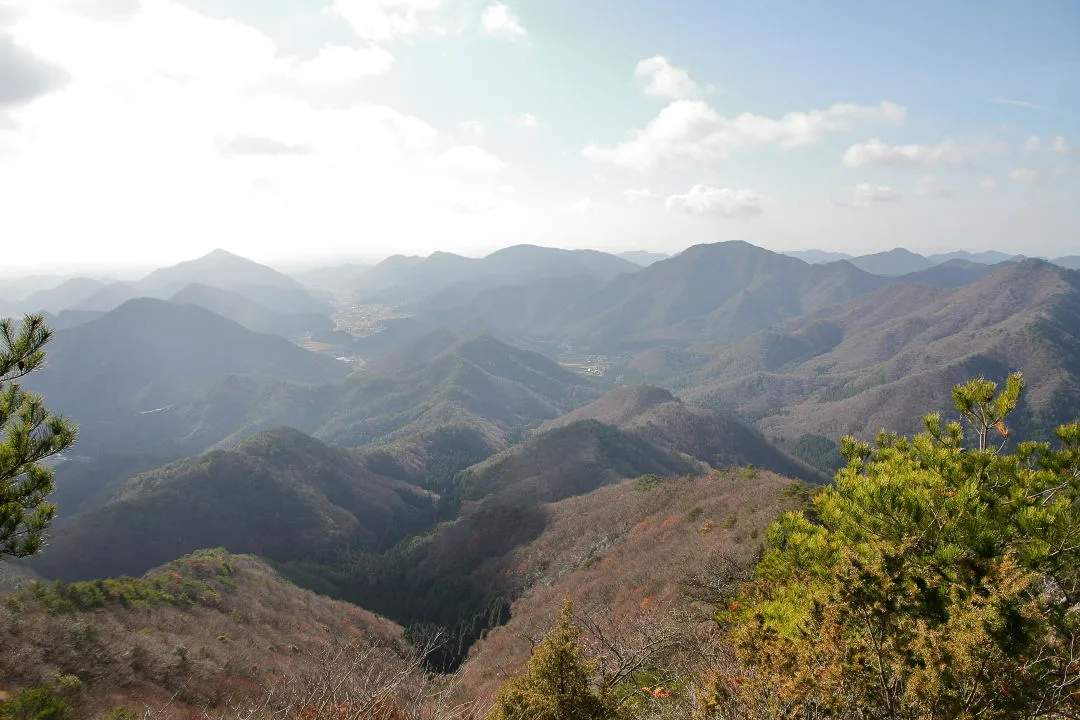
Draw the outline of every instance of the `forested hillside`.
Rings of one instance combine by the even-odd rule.
[[[840,261],[813,265],[736,242],[699,246],[624,274],[605,257],[523,252],[546,267],[509,276],[486,274],[472,286],[435,283],[409,301],[414,312],[339,348],[312,340],[319,331],[338,337],[360,306],[353,288],[335,318],[274,311],[236,290],[189,283],[171,301],[138,298],[98,317],[91,313],[50,340],[46,365],[23,380],[81,423],[77,452],[55,458],[57,516],[48,520],[43,551],[6,571],[9,621],[58,632],[60,616],[128,632],[170,633],[184,671],[162,662],[121,667],[133,650],[92,642],[59,659],[18,629],[12,636],[34,659],[35,674],[10,671],[0,681],[29,697],[103,712],[108,703],[166,704],[165,692],[227,716],[269,688],[269,672],[323,673],[321,662],[306,656],[237,676],[235,661],[160,625],[204,621],[229,647],[245,614],[226,602],[233,567],[253,568],[265,588],[286,587],[269,569],[202,549],[218,547],[263,558],[289,581],[386,619],[363,616],[383,649],[363,651],[363,661],[456,708],[448,717],[498,718],[516,683],[540,682],[529,651],[555,643],[580,658],[583,682],[607,717],[766,717],[787,695],[754,706],[732,680],[758,661],[742,652],[743,637],[767,654],[772,646],[747,630],[731,598],[761,590],[754,569],[763,547],[779,553],[774,520],[799,507],[813,528],[827,520],[810,501],[863,461],[841,435],[871,438],[882,426],[911,434],[926,410],[950,411],[949,390],[974,375],[1000,379],[1021,368],[1031,380],[987,433],[997,433],[1005,453],[1023,439],[1047,439],[1055,426],[1079,414],[1080,275],[1036,259],[994,264],[946,258],[914,273],[882,277]],[[370,272],[392,284],[426,266],[419,259],[397,258]],[[115,668],[107,675],[78,670],[87,653],[102,653]],[[287,604],[262,604],[267,627],[285,627]],[[570,260],[602,263],[584,276],[562,276]],[[477,268],[464,258],[436,257],[429,268]],[[1024,462],[1072,463],[1041,449]],[[75,583],[26,588],[34,576]],[[196,645],[203,664],[186,666]],[[152,627],[138,613],[156,607]],[[166,571],[152,569],[195,552]],[[417,700],[395,695],[399,709]]]
[[[175,560],[139,578],[120,578],[69,584],[39,583],[5,596],[0,604],[0,630],[5,640],[0,659],[5,712],[27,713],[16,717],[116,718],[159,717],[194,717],[206,711],[221,717],[268,717],[281,712],[316,712],[335,696],[371,699],[372,692],[388,701],[417,702],[417,693],[430,688],[407,656],[412,652],[401,641],[401,627],[361,609],[294,587],[257,558],[209,549]]]

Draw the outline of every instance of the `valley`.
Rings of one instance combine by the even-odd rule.
[[[818,495],[842,465],[841,437],[871,440],[882,428],[915,433],[925,412],[947,412],[950,387],[977,375],[1001,382],[1018,370],[1029,380],[1010,423],[1009,443],[1047,439],[1047,430],[1080,414],[1080,273],[1049,262],[992,255],[921,262],[912,272],[878,276],[845,259],[813,264],[740,242],[701,245],[638,267],[607,256],[525,246],[477,261],[451,256],[393,258],[373,267],[309,271],[295,280],[222,251],[154,273],[131,288],[183,288],[169,296],[132,297],[107,310],[70,316],[103,286],[82,281],[29,297],[60,322],[43,367],[20,381],[80,425],[76,448],[55,461],[57,513],[36,556],[4,565],[0,581],[9,592],[0,625],[32,663],[2,667],[1,683],[52,688],[49,672],[80,679],[79,706],[89,713],[108,706],[241,708],[286,674],[313,684],[328,653],[362,645],[364,667],[392,668],[398,683],[461,704],[463,718],[492,702],[509,668],[522,667],[566,597],[591,641],[618,653],[635,646],[648,670],[624,675],[665,689],[699,676],[723,634],[707,624],[713,607],[745,581],[775,518]],[[19,617],[52,637],[68,622],[101,634],[65,654],[18,629]],[[129,636],[156,637],[138,648],[148,659],[133,666]],[[116,677],[87,669],[90,656]]]

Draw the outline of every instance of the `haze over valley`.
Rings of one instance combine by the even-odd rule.
[[[1080,14],[1072,3],[809,7],[793,1],[738,9],[714,4],[322,0],[318,3],[179,0],[0,0],[0,719],[441,720],[932,720],[1067,720],[1080,710],[1080,225],[1076,65]]]

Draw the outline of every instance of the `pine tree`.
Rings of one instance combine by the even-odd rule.
[[[23,390],[17,380],[43,366],[45,358],[44,346],[53,338],[41,315],[28,315],[18,326],[11,318],[0,321],[0,452],[0,555],[20,557],[37,553],[43,545],[42,534],[55,515],[56,507],[45,499],[54,489],[53,471],[41,462],[71,447],[78,431],[74,425],[46,409],[40,396]]]
[[[1014,374],[1000,393],[993,382],[977,379],[954,389],[953,401],[964,423],[943,424],[938,414],[925,418],[925,432],[909,438],[882,432],[873,447],[845,438],[842,448],[848,464],[814,501],[815,521],[802,512],[785,514],[769,531],[767,550],[750,585],[718,615],[729,624],[747,672],[732,683],[771,718],[1017,719],[1076,716],[1080,702],[1080,423],[1058,428],[1059,445],[1023,442],[1009,455],[1007,417],[1019,403],[1024,381]]]
[[[488,720],[604,720],[614,717],[614,710],[610,702],[594,689],[591,679],[596,670],[594,664],[584,661],[579,643],[581,630],[573,624],[572,604],[566,599],[553,627],[534,651],[524,672],[511,680],[500,689],[494,706],[488,716]]]

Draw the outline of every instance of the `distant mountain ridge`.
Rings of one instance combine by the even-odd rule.
[[[542,432],[587,420],[591,420],[615,427],[641,440],[707,464],[715,469],[746,466],[761,467],[786,476],[811,482],[823,482],[828,478],[779,450],[763,437],[758,430],[737,419],[689,406],[663,388],[648,386],[625,386],[612,391],[601,398],[542,426]]]
[[[402,356],[401,365],[324,384],[305,384],[288,378],[236,374],[220,377],[183,401],[120,427],[124,431],[110,440],[114,445],[129,441],[159,455],[190,455],[216,446],[229,447],[262,430],[280,426],[291,426],[327,442],[351,447],[375,443],[388,443],[447,426],[472,428],[492,452],[507,447],[514,436],[526,426],[558,416],[595,398],[600,393],[588,381],[539,354],[509,346],[488,335],[463,338],[453,336],[444,345],[419,342],[415,360]]]
[[[116,283],[103,286],[69,309],[110,311],[129,300],[144,297],[167,299],[192,284],[199,284],[236,293],[273,311],[285,314],[311,314],[330,315],[331,309],[327,303],[312,296],[299,282],[269,267],[220,249],[199,258],[155,270],[139,281]]]
[[[37,558],[32,565],[45,575],[74,580],[113,575],[135,575],[199,548],[222,546],[279,560],[293,559],[342,542],[376,547],[393,541],[428,522],[434,500],[418,488],[374,472],[359,455],[325,444],[293,429],[283,428],[261,432],[232,449],[183,459],[136,476],[114,488],[108,502],[77,517],[50,540],[50,551]]]
[[[985,265],[995,265],[1004,262],[1024,260],[1024,255],[1004,253],[992,250],[979,252],[957,251],[927,255],[919,254],[898,246],[893,250],[857,256],[844,253],[814,249],[798,251],[787,251],[782,253],[815,264],[848,260],[865,271],[885,276],[893,277],[926,270],[931,267],[956,260]]]
[[[842,305],[826,308],[751,336],[711,357],[696,360],[699,366],[670,381],[698,405],[731,408],[752,419],[769,435],[792,438],[813,432],[833,439],[849,432],[871,436],[880,427],[904,432],[917,431],[922,413],[939,405],[954,384],[980,374],[1001,381],[1010,370],[1025,371],[1029,384],[1025,404],[1015,419],[1024,432],[1073,420],[1080,411],[1080,381],[1074,368],[1080,367],[1080,275],[1041,260],[1002,264],[977,282],[952,289],[933,289],[921,285],[895,284]]]
[[[930,259],[902,248],[897,248],[889,251],[856,257],[849,260],[852,264],[861,269],[872,274],[884,276],[898,276],[925,270],[935,265]]]
[[[618,254],[618,257],[644,267],[663,260],[669,259],[672,255],[668,254],[646,251],[627,251]]]
[[[739,241],[690,247],[677,256],[607,281],[548,280],[517,287],[505,287],[483,292],[457,306],[447,303],[417,317],[434,325],[484,324],[504,332],[599,351],[627,351],[658,343],[720,342],[740,338],[776,322],[875,290],[889,281],[864,272],[845,262],[813,265]]]
[[[687,406],[664,389],[653,387],[621,387],[592,403],[542,425],[529,440],[466,470],[461,477],[463,492],[468,499],[490,498],[500,502],[553,502],[622,480],[648,474],[664,476],[700,474],[710,470],[752,465],[813,482],[824,482],[825,476],[778,450],[754,429],[737,420]]]
[[[145,298],[132,300],[97,319],[57,333],[49,348],[47,367],[25,379],[26,387],[47,396],[53,409],[78,420],[82,427],[80,444],[86,451],[112,431],[119,433],[115,440],[123,444],[124,433],[144,415],[185,401],[224,376],[237,373],[302,383],[320,383],[346,376],[350,372],[343,363],[301,349],[281,337],[256,333],[201,307]]]
[[[196,305],[237,323],[254,332],[274,334],[292,338],[301,336],[309,332],[326,333],[334,330],[334,323],[328,316],[318,313],[283,313],[269,308],[240,293],[199,283],[191,283],[169,298],[171,303]]]
[[[592,250],[567,250],[529,245],[516,245],[499,250],[482,258],[470,258],[446,252],[437,252],[425,258],[394,256],[375,266],[361,278],[360,297],[369,302],[415,303],[436,294],[455,289],[467,293],[473,288],[490,288],[509,285],[520,285],[541,280],[582,276],[608,280],[620,274],[640,270],[640,265],[610,254]]]

